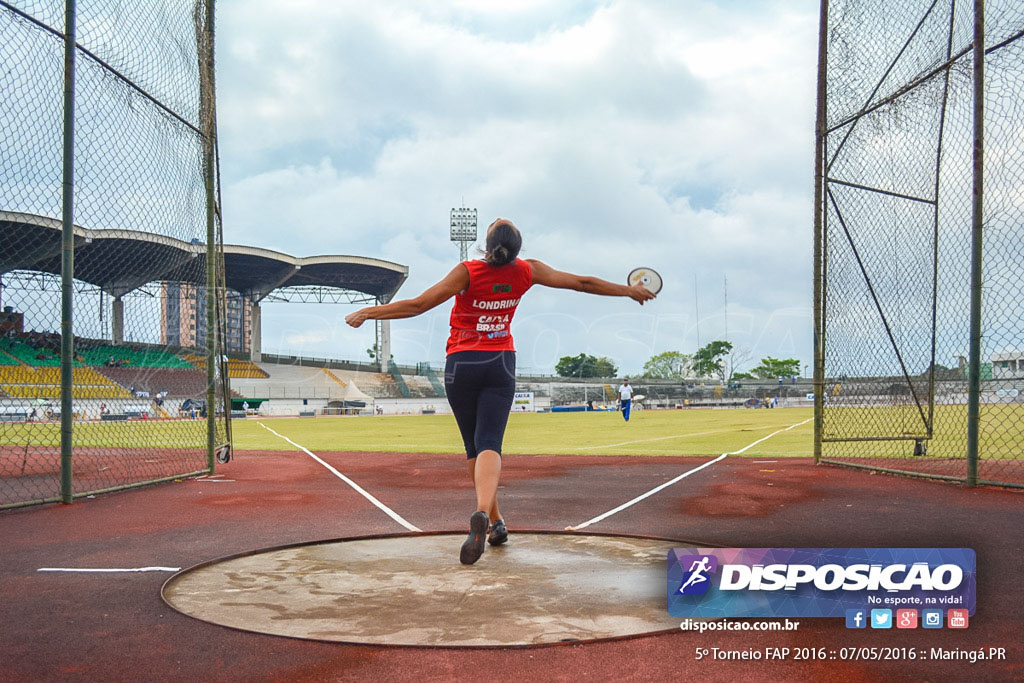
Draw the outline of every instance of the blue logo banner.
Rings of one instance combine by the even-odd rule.
[[[853,628],[861,628],[859,612],[866,616],[873,610],[966,608],[972,617],[975,612],[976,590],[976,558],[973,550],[964,548],[674,548],[668,554],[667,579],[667,609],[673,617],[711,618],[730,617],[838,617],[857,621]]]

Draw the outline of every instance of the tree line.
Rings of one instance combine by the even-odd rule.
[[[717,378],[724,384],[738,381],[756,379],[767,380],[799,376],[801,367],[799,359],[779,359],[768,356],[761,359],[759,364],[746,372],[736,372],[735,367],[749,360],[749,354],[736,349],[730,341],[716,340],[698,349],[692,355],[676,351],[665,351],[650,358],[643,366],[641,377],[651,379],[684,379]],[[608,357],[597,357],[582,353],[576,356],[562,356],[555,367],[556,373],[561,377],[574,378],[616,377],[619,370]]]

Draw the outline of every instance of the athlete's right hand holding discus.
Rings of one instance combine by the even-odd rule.
[[[477,500],[477,511],[470,517],[470,532],[459,553],[462,564],[474,564],[484,552],[485,544],[500,545],[508,541],[508,531],[498,509],[497,492],[501,469],[501,451],[504,433],[515,393],[515,355],[510,326],[517,307],[525,293],[534,285],[573,290],[596,295],[627,297],[642,304],[657,295],[641,283],[622,285],[598,278],[559,271],[540,261],[517,259],[522,243],[521,234],[510,220],[498,218],[487,229],[484,259],[460,263],[442,279],[415,298],[362,308],[346,317],[346,323],[358,328],[367,320],[399,319],[417,316],[455,297],[450,320],[451,332],[448,340],[445,379],[446,394],[463,439]]]

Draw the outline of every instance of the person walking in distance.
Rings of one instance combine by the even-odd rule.
[[[628,378],[623,381],[618,390],[620,405],[620,409],[624,419],[627,423],[629,421],[633,392],[632,388],[630,386]]]
[[[503,439],[515,392],[516,358],[510,326],[523,295],[534,285],[607,296],[628,297],[641,304],[656,296],[642,285],[621,285],[597,278],[559,271],[538,260],[518,258],[522,243],[521,233],[510,220],[499,218],[487,228],[484,259],[464,261],[453,268],[444,278],[414,298],[363,308],[345,317],[348,324],[358,328],[365,320],[402,319],[419,315],[455,297],[446,349],[445,390],[464,443],[469,472],[476,492],[476,511],[470,516],[470,532],[459,553],[462,564],[474,564],[484,553],[485,541],[497,546],[508,541],[508,531],[498,507],[497,493],[502,465],[501,455]]]

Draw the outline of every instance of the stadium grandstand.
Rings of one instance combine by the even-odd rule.
[[[187,266],[204,253],[206,245],[148,233],[124,230],[91,230],[75,226],[75,274],[80,296],[96,296],[100,318],[110,321],[110,338],[74,337],[73,408],[78,419],[194,416],[206,398],[205,319],[204,285]],[[340,369],[291,367],[289,363],[261,363],[261,302],[273,293],[275,301],[294,302],[376,303],[389,301],[408,276],[408,267],[368,257],[323,255],[299,257],[245,245],[224,245],[224,274],[228,297],[228,343],[227,376],[241,384],[246,393],[232,391],[233,398],[257,405],[270,396],[295,399],[302,407],[327,408],[330,402],[402,395],[400,370],[387,367],[358,368],[355,373]],[[37,215],[0,211],[0,303],[4,304],[0,322],[0,420],[56,418],[59,414],[61,334],[55,331],[26,329],[46,326],[46,320],[39,320],[40,301],[53,294],[47,278],[60,275],[60,221]],[[160,339],[131,341],[132,330],[125,325],[125,299],[140,292],[140,297],[159,302]],[[389,326],[380,323],[376,330],[379,347],[390,348]],[[361,383],[370,393],[357,389]]]

